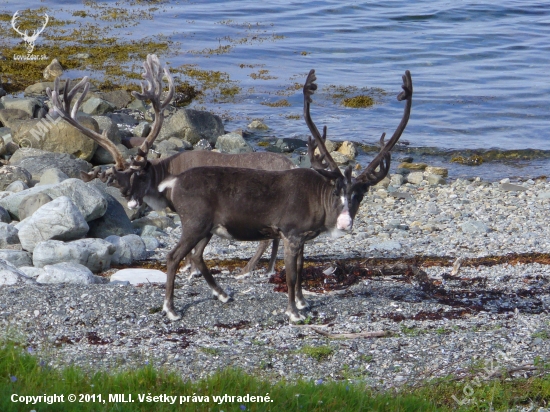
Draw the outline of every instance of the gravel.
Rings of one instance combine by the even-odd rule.
[[[533,365],[550,354],[550,266],[539,263],[463,266],[454,274],[451,266],[425,266],[414,274],[371,275],[340,291],[307,294],[311,307],[306,325],[290,325],[285,314],[287,295],[276,291],[262,268],[247,277],[236,279],[239,270],[228,270],[222,260],[252,257],[257,244],[235,242],[213,238],[205,253],[205,259],[220,259],[215,277],[234,300],[224,304],[213,298],[204,280],[183,274],[176,280],[175,305],[184,317],[172,323],[161,313],[164,285],[18,285],[0,287],[0,330],[24,336],[31,348],[54,366],[73,364],[92,369],[132,368],[149,362],[177,371],[184,379],[198,379],[230,365],[272,380],[304,378],[310,380],[328,379],[362,381],[372,387],[387,388],[449,375],[470,379],[506,368],[516,377],[539,373]],[[386,258],[445,256],[451,265],[455,259],[535,253],[550,254],[550,229],[547,218],[550,196],[550,184],[545,181],[512,182],[526,190],[478,180],[470,181],[458,180],[447,186],[405,185],[372,191],[362,204],[351,233],[337,239],[320,237],[305,246],[305,256],[325,270],[337,259]],[[167,227],[153,258],[162,261],[180,236],[180,227]],[[332,339],[317,332],[354,333],[385,330],[386,338]],[[312,356],[310,347],[325,348],[325,355]]]

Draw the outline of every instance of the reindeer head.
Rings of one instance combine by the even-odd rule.
[[[146,191],[139,183],[144,184],[142,175],[150,163],[147,159],[148,152],[160,131],[164,120],[164,110],[173,97],[175,88],[172,76],[166,66],[162,71],[159,59],[156,55],[148,55],[143,65],[145,71],[142,75],[145,80],[141,85],[143,93],[131,92],[139,100],[150,100],[154,110],[155,118],[151,131],[143,143],[139,148],[136,156],[131,158],[129,163],[125,161],[117,147],[107,138],[106,131],[100,134],[83,126],[77,119],[77,112],[89,89],[89,78],[85,77],[71,89],[69,79],[65,86],[62,100],[59,91],[59,78],[55,78],[54,90],[47,88],[47,93],[51,100],[55,110],[63,119],[78,129],[84,134],[95,141],[109,152],[115,161],[115,165],[109,170],[101,173],[98,167],[90,173],[81,172],[81,178],[85,181],[90,181],[97,177],[107,183],[120,189],[121,193],[131,202],[141,205]],[[164,86],[163,75],[167,78],[169,86],[168,92],[164,100],[161,100]],[[82,93],[71,108],[71,102],[75,96],[82,88]],[[137,175],[141,179],[136,179]]]
[[[33,33],[30,37],[28,34],[28,30],[25,30],[24,33],[20,31],[16,25],[17,19],[19,16],[19,11],[16,11],[12,18],[11,23],[12,26],[15,31],[22,36],[26,44],[27,52],[30,55],[33,51],[35,46],[35,42],[40,34],[42,33],[46,26],[49,20],[49,16],[46,14],[44,14],[45,18],[45,21],[42,28],[33,31]]]
[[[313,169],[334,182],[333,201],[334,210],[338,211],[336,230],[350,230],[354,219],[364,195],[370,187],[381,181],[389,172],[391,157],[390,152],[400,137],[406,126],[409,119],[411,110],[413,89],[411,76],[408,69],[403,76],[403,90],[397,97],[398,101],[407,100],[402,120],[388,143],[384,143],[385,133],[381,137],[380,142],[382,149],[361,174],[353,179],[351,166],[347,167],[343,174],[327,150],[325,144],[327,129],[325,125],[322,136],[312,120],[310,114],[311,97],[317,88],[315,70],[311,70],[303,87],[304,101],[304,117],[313,138],[309,137],[308,150]],[[321,155],[315,155],[315,150],[318,146]]]

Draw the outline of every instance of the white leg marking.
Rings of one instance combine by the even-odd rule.
[[[284,313],[289,316],[291,322],[298,322],[302,321],[306,319],[305,316],[304,316],[300,314],[299,316],[295,316],[295,315],[291,313],[288,310]]]
[[[181,319],[181,315],[177,315],[173,310],[168,308],[167,301],[168,300],[164,300],[163,309],[169,319],[174,321],[177,320]]]
[[[223,303],[227,303],[230,299],[230,298],[227,294],[225,297],[217,292],[213,290],[213,295],[219,300]]]
[[[300,300],[296,300],[296,306],[299,310],[304,309],[309,307],[309,305],[308,303],[305,299],[301,301]]]

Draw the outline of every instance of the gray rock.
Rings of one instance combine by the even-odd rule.
[[[281,138],[283,139],[278,139],[276,143],[275,142],[275,146],[280,148],[281,152],[288,153],[292,152],[300,148],[306,148],[307,146],[307,142],[303,140],[299,139],[291,138]]]
[[[112,119],[113,122],[118,125],[125,125],[136,126],[139,122],[138,120],[128,114],[124,113],[108,113],[105,115]]]
[[[208,150],[208,151],[212,150],[212,147],[209,142],[205,139],[200,139],[194,146],[193,144],[193,149],[196,150]],[[218,140],[219,142],[219,137]]]
[[[155,150],[156,150],[162,154],[167,154],[172,152],[176,150],[177,148],[176,144],[170,141],[161,141],[163,142],[158,142],[155,146]]]
[[[176,138],[175,139],[174,137],[167,140],[168,141],[175,144],[177,150],[191,150],[193,149],[193,145],[187,141]]]
[[[7,210],[0,206],[0,222],[6,223],[10,223],[11,222],[11,218]]]
[[[151,236],[143,236],[142,234],[142,240],[144,243],[147,251],[153,251],[159,247],[160,247],[160,243],[155,237]]]
[[[111,104],[117,109],[121,109],[126,107],[132,100],[131,94],[124,90],[119,89],[111,91],[102,93],[102,98],[106,101]]]
[[[522,186],[509,183],[505,182],[506,183],[501,183],[500,188],[501,190],[506,191],[514,192],[517,191],[525,191],[529,190],[527,188]]]
[[[39,99],[28,97],[30,98],[18,98],[5,96],[1,98],[0,97],[0,101],[5,109],[12,109],[21,110],[31,117],[35,117],[37,113],[43,106]]]
[[[107,150],[100,146],[99,145],[97,149],[94,154],[91,160],[92,164],[97,165],[105,165],[114,163],[114,159],[110,153]],[[129,158],[130,154],[129,150],[122,144],[116,144],[116,146],[121,155],[124,159]]]
[[[143,215],[146,208],[145,202],[140,208],[136,209],[129,209],[127,205],[127,201],[121,194],[119,189],[109,186],[105,183],[100,181],[99,179],[96,179],[88,184],[93,186],[97,189],[103,194],[107,194],[113,197],[123,208],[126,215],[131,221],[139,218]],[[109,196],[106,197],[107,202],[109,202]],[[121,235],[117,233],[111,233],[119,235]]]
[[[102,239],[92,239],[88,238],[65,243],[58,240],[48,240],[37,244],[33,254],[33,262],[35,267],[42,267],[63,262],[69,262],[78,263],[85,266],[93,272],[96,273],[109,269],[112,256],[117,248],[110,243]]]
[[[102,115],[113,111],[117,108],[114,105],[107,101],[96,97],[93,97],[89,99],[82,105],[81,110],[85,113],[91,115]]]
[[[410,172],[407,177],[407,181],[412,184],[418,185],[419,184],[424,180],[424,177],[423,172]]]
[[[39,181],[44,171],[53,168],[57,168],[71,178],[80,178],[80,171],[89,172],[91,169],[91,165],[87,162],[81,159],[78,159],[71,155],[66,153],[55,153],[47,152],[40,155],[21,158],[10,159],[12,165],[18,166],[28,171],[32,176],[32,180]],[[22,150],[20,150],[13,156],[15,156]]]
[[[0,109],[0,126],[3,126],[7,128],[13,129],[18,126],[22,121],[26,121],[32,119],[32,116],[27,113],[26,111],[18,109],[8,109],[2,108],[4,109]]]
[[[482,234],[487,233],[491,230],[490,229],[486,224],[480,221],[467,221],[463,223],[460,226],[463,232],[467,234]]]
[[[260,120],[254,120],[247,126],[249,129],[264,130],[268,130],[269,128],[267,125]]]
[[[26,96],[32,96],[41,95],[45,96],[47,88],[54,89],[54,84],[53,80],[48,82],[39,82],[29,86],[25,89],[24,94]],[[60,92],[63,92],[65,84],[65,80],[59,80],[59,88]]]
[[[31,174],[25,169],[22,167],[11,165],[9,166],[4,166],[0,167],[0,190],[2,191],[7,190],[10,184],[17,181],[21,181],[28,186],[31,182],[32,178]]]
[[[133,133],[134,136],[143,137],[145,137],[150,133],[151,129],[151,124],[148,122],[144,121],[142,122],[141,122],[134,128]]]
[[[11,245],[21,244],[20,243],[18,235],[18,230],[14,226],[7,223],[0,222],[0,249],[8,248]]]
[[[334,151],[330,153],[330,154],[334,161],[339,165],[348,165],[351,159],[345,155],[337,151]]]
[[[34,280],[25,275],[22,271],[9,262],[0,258],[0,286],[7,285],[14,285],[18,283],[34,283]]]
[[[134,234],[134,229],[130,220],[126,213],[122,204],[111,195],[105,192],[103,195],[107,201],[107,209],[104,215],[97,219],[88,222],[89,228],[87,236],[95,238],[105,238],[112,235],[121,236],[132,234]]]
[[[429,174],[440,175],[438,176],[447,177],[448,175],[448,169],[444,167],[428,166],[425,168],[425,172]]]
[[[144,227],[148,225],[153,226],[161,230],[163,230],[169,227],[174,227],[176,226],[173,220],[166,216],[153,216],[149,215],[132,221],[132,226],[141,232]]]
[[[391,179],[386,176],[386,177],[376,184],[376,185],[372,187],[376,189],[382,188],[386,188],[390,185],[391,181]]]
[[[53,199],[62,196],[68,196],[82,214],[87,222],[99,218],[105,213],[107,206],[107,202],[98,189],[94,186],[83,182],[82,180],[70,178],[56,185],[43,185],[34,187],[11,195],[0,200],[0,206],[4,207],[16,220],[19,220],[18,209],[20,204],[27,196],[39,193],[44,193],[48,195]]]
[[[341,153],[353,161],[356,157],[358,152],[357,151],[356,145],[352,142],[348,141],[344,141],[338,149],[337,152]]]
[[[18,210],[18,217],[21,222],[28,217],[32,216],[39,208],[52,201],[53,199],[45,193],[41,192],[25,197],[19,205]]]
[[[78,284],[84,285],[102,283],[88,268],[80,264],[72,262],[62,262],[52,265],[48,265],[44,266],[44,272],[36,278],[36,282],[46,284],[57,284],[61,283]]]
[[[187,141],[192,144],[196,143],[201,139],[207,139],[211,144],[215,144],[218,137],[224,133],[223,123],[220,117],[205,111],[200,111],[189,109],[178,109],[173,115],[166,119],[158,138],[159,141],[166,140],[172,137],[176,137]]]
[[[540,192],[539,194],[538,192],[537,198],[540,199],[550,199],[550,192]]]
[[[52,169],[47,169],[43,171],[42,175],[41,175],[39,183],[43,185],[60,183],[70,177],[61,170],[57,168],[50,168]]]
[[[0,251],[0,259],[6,260],[12,264],[17,267],[28,266],[32,266],[32,261],[31,254],[28,252],[20,250],[4,249]]]
[[[403,175],[399,174],[393,174],[391,175],[390,184],[393,186],[399,187],[399,186],[403,185],[403,184],[405,180]]]
[[[119,129],[117,125],[111,118],[107,116],[102,116],[96,115],[91,117],[97,122],[99,128],[99,132],[102,133],[106,131],[108,139],[112,142],[116,144],[121,144],[121,134]]]
[[[105,240],[111,243],[116,247],[116,251],[112,257],[112,264],[119,265],[128,265],[137,260],[144,260],[147,256],[146,247],[144,241],[138,236],[133,234],[121,237],[117,236],[108,236]]]
[[[43,241],[52,239],[59,240],[69,240],[78,239],[82,237],[87,233],[89,228],[84,218],[78,209],[68,197],[64,196],[60,196],[38,209],[34,214],[18,224],[16,226],[19,231],[19,237],[21,244],[25,250],[32,252],[38,243]]]
[[[43,74],[44,79],[48,81],[51,81],[60,76],[63,74],[63,69],[60,63],[57,59],[58,58],[54,58],[48,66],[44,69]]]
[[[146,112],[148,111],[150,107],[142,101],[137,99],[136,99],[132,101],[126,106],[126,107],[130,109],[137,110],[142,112]]]
[[[45,273],[43,268],[36,268],[33,266],[23,266],[18,268],[19,270],[29,277],[35,279],[39,276]]]
[[[254,152],[253,148],[247,143],[241,135],[234,133],[230,133],[219,136],[214,147],[222,153],[229,153],[233,154]]]
[[[15,143],[29,147],[35,148],[57,153],[66,153],[71,154],[80,159],[87,160],[91,159],[97,147],[97,143],[85,135],[80,131],[59,117],[55,118],[49,117],[40,120],[34,119],[20,122],[17,128],[13,129],[13,138]],[[83,126],[96,132],[100,132],[96,121],[91,117],[79,113],[78,120]]]
[[[427,177],[428,184],[433,185],[445,185],[446,183],[446,179],[443,177],[439,175],[435,174],[429,174]]]
[[[5,189],[5,191],[7,191],[15,193],[25,190],[29,188],[27,184],[24,182],[20,180],[16,180],[8,185]]]

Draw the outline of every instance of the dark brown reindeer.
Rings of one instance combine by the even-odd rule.
[[[160,184],[159,191],[167,191],[166,197],[180,216],[182,227],[181,239],[167,257],[167,281],[163,309],[171,320],[181,319],[174,309],[173,297],[175,277],[180,261],[194,249],[191,258],[212,289],[215,296],[224,303],[230,298],[217,284],[203,260],[202,253],[213,234],[232,239],[251,241],[281,238],[284,244],[284,258],[288,291],[288,306],[286,312],[292,321],[299,321],[305,318],[297,311],[308,306],[301,289],[301,277],[304,243],[323,232],[346,231],[350,230],[363,197],[370,187],[383,179],[389,171],[391,157],[390,152],[404,130],[410,116],[413,88],[409,70],[403,77],[403,92],[399,93],[398,100],[407,100],[402,121],[386,145],[382,134],[381,142],[383,146],[380,152],[359,176],[353,179],[350,166],[342,173],[325,148],[326,126],[322,137],[311,119],[309,112],[311,97],[317,87],[315,83],[315,71],[311,69],[304,86],[304,114],[306,122],[314,138],[309,140],[309,153],[314,169],[295,169],[284,171],[268,171],[222,167],[199,167],[188,170],[177,176],[167,178]],[[315,146],[319,148],[321,155],[314,155]]]
[[[121,192],[127,199],[129,208],[139,207],[144,201],[154,210],[163,210],[166,206],[175,211],[174,205],[158,188],[162,181],[168,177],[177,175],[193,167],[206,166],[221,166],[247,168],[266,170],[288,170],[296,167],[291,160],[282,155],[265,152],[238,154],[226,154],[207,151],[195,151],[183,152],[164,159],[148,159],[147,155],[161,129],[164,118],[164,110],[173,97],[174,91],[173,80],[167,68],[161,69],[157,56],[150,54],[144,64],[145,73],[142,75],[148,84],[142,84],[142,93],[133,92],[134,96],[141,100],[150,100],[155,113],[155,118],[151,131],[138,150],[137,156],[127,163],[118,149],[104,134],[100,134],[83,126],[77,119],[77,112],[89,88],[89,82],[87,76],[70,90],[69,80],[63,92],[63,102],[60,98],[59,80],[55,79],[54,91],[48,90],[48,95],[53,103],[57,112],[61,117],[108,151],[114,159],[115,166],[106,172],[100,172],[100,168],[95,168],[91,173],[81,173],[82,180],[89,181],[98,178],[119,188]],[[252,272],[271,241],[266,240],[261,242],[255,255],[241,271],[241,275]],[[279,239],[274,239],[271,257],[267,269],[268,274],[273,273],[278,249]],[[167,95],[161,100],[163,89],[163,74],[167,78],[169,86]],[[72,101],[80,89],[82,93],[71,109]]]

